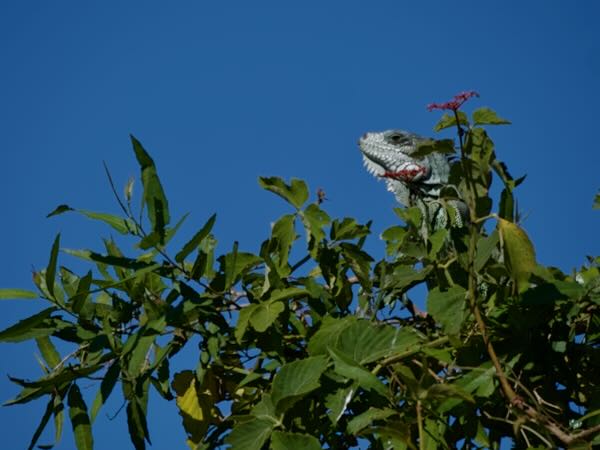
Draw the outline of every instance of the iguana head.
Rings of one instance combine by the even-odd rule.
[[[423,157],[412,156],[417,150],[418,144],[427,139],[410,132],[399,130],[389,130],[382,132],[368,132],[359,139],[359,146],[362,153],[365,166],[372,175],[386,179],[387,189],[394,193],[398,201],[406,206],[412,206],[413,202],[411,200],[415,195],[426,197],[437,198],[443,185],[447,184],[450,170],[448,159],[440,153],[431,153]]]

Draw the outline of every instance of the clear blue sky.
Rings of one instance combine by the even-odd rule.
[[[499,154],[516,176],[528,173],[526,183],[518,190],[519,206],[528,215],[524,225],[536,246],[540,262],[568,270],[584,262],[585,255],[600,255],[600,212],[591,210],[592,200],[599,186],[598,112],[600,101],[600,8],[596,1],[518,1],[492,2],[308,1],[155,2],[4,1],[0,3],[0,157],[1,240],[0,287],[31,288],[31,267],[45,267],[54,234],[62,232],[64,248],[100,248],[99,235],[110,231],[75,216],[43,217],[59,203],[105,212],[118,212],[106,182],[101,161],[106,160],[119,187],[138,172],[127,135],[136,135],[154,157],[175,215],[192,212],[184,232],[191,235],[214,211],[219,215],[215,231],[224,251],[235,238],[245,250],[256,251],[269,230],[269,223],[288,211],[283,202],[257,187],[258,175],[306,178],[312,188],[322,187],[330,200],[325,205],[331,215],[374,220],[370,250],[377,255],[383,250],[376,235],[395,222],[393,197],[363,169],[355,141],[365,131],[401,128],[429,136],[440,114],[427,112],[425,105],[471,88],[482,95],[465,107],[491,106],[514,125],[490,130]],[[3,449],[24,449],[42,413],[43,402],[23,407],[0,408]],[[0,350],[0,396],[3,401],[18,392],[5,376],[38,376],[33,345],[1,345]],[[174,405],[152,401],[150,427],[155,449],[184,448],[184,435]],[[98,417],[95,436],[97,448],[128,448],[124,413],[110,423],[105,413],[114,414],[120,405],[114,402]],[[0,303],[0,329],[42,308],[41,301]],[[68,423],[59,449],[74,449]],[[95,395],[95,385],[82,386],[85,395]],[[195,365],[192,353],[182,364]],[[61,263],[68,266],[74,262],[63,255]]]

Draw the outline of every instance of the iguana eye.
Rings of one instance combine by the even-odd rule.
[[[391,133],[387,138],[389,142],[400,145],[401,144],[407,144],[408,142],[407,138],[404,134],[398,133]]]

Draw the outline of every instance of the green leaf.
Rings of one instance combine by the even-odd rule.
[[[329,352],[335,364],[335,372],[343,377],[356,381],[364,390],[372,390],[387,398],[388,393],[386,386],[374,374],[362,367],[357,363],[342,353],[331,348],[329,348]]]
[[[327,317],[320,328],[309,341],[308,348],[311,355],[328,354],[328,348],[333,349],[358,364],[367,364],[396,353],[400,353],[417,346],[423,342],[423,338],[414,330],[408,327],[398,328],[387,325],[379,325],[367,320],[357,320],[352,317],[341,319],[332,319]]]
[[[233,251],[223,256],[219,257],[219,261],[221,264],[221,269],[225,275],[225,284],[224,288],[228,289],[235,284],[244,273],[256,266],[262,262],[261,258],[251,253],[238,252],[238,243],[234,242]]]
[[[396,413],[394,410],[388,408],[382,409],[371,407],[367,411],[355,417],[348,423],[347,427],[347,431],[352,434],[355,435],[359,434],[361,430],[369,426],[373,422],[377,420],[385,419]]]
[[[436,140],[428,140],[422,141],[417,144],[417,150],[411,154],[411,158],[422,158],[428,155],[433,153],[450,154],[454,154],[456,151],[454,145],[454,141],[450,139]]]
[[[36,299],[40,296],[36,293],[31,291],[20,289],[4,288],[0,290],[0,299]]]
[[[442,130],[456,125],[456,119],[453,113],[452,115],[445,113],[444,114],[438,123],[434,126],[434,131],[438,132]],[[467,116],[464,112],[460,111],[457,112],[459,119],[459,123],[462,125],[468,125],[469,123]]]
[[[307,233],[307,239],[309,243],[309,248],[311,252],[314,257],[317,246],[325,237],[325,233],[322,228],[326,225],[329,224],[331,220],[327,213],[320,208],[315,204],[310,204],[305,210],[301,212],[301,218]]]
[[[56,330],[55,325],[51,322],[47,321],[53,312],[58,310],[54,307],[50,307],[26,319],[21,320],[16,324],[1,331],[0,332],[0,342],[18,342],[39,337],[51,335]]]
[[[131,232],[137,230],[135,226],[132,222],[125,218],[116,215],[105,213],[99,213],[86,210],[76,210],[80,213],[91,219],[101,221],[105,223],[121,234],[125,235]]]
[[[512,222],[514,219],[514,197],[511,190],[507,188],[504,188],[501,193],[498,211],[498,215],[502,218]]]
[[[305,182],[298,179],[292,178],[289,186],[279,177],[259,177],[259,185],[263,188],[272,192],[273,192],[283,198],[297,209],[300,209],[307,200],[309,195],[307,186]]]
[[[141,169],[141,174],[143,189],[143,204],[148,208],[148,218],[152,225],[152,231],[157,232],[160,236],[164,237],[165,228],[170,220],[168,202],[163,190],[154,162],[138,140],[133,136],[131,136],[132,145],[137,159]]]
[[[60,232],[56,237],[52,247],[51,253],[45,276],[47,288],[51,296],[54,297],[54,288],[56,271],[57,263],[57,258],[60,245]]]
[[[271,438],[271,450],[321,450],[322,447],[318,439],[313,436],[302,434],[277,431],[274,431]]]
[[[284,365],[274,377],[272,385],[271,397],[277,411],[284,412],[303,396],[312,391],[320,386],[319,379],[321,375],[325,370],[327,366],[327,359],[323,356],[316,356],[292,362]]]
[[[240,310],[238,319],[237,323],[235,327],[234,335],[238,343],[241,343],[246,330],[248,326],[249,322],[251,316],[258,306],[259,305],[253,304],[245,307]]]
[[[174,259],[181,264],[187,256],[195,250],[197,249],[200,244],[209,234],[213,227],[216,220],[216,214],[213,214],[207,221],[204,225],[184,246],[180,252],[178,252]]]
[[[146,419],[145,409],[138,401],[136,397],[127,403],[127,420],[130,439],[136,450],[141,450],[145,449],[145,441],[150,442]]]
[[[272,421],[263,419],[252,419],[252,420],[238,424],[234,427],[231,433],[226,437],[225,442],[231,445],[231,450],[260,450],[269,437],[273,429],[274,425]]]
[[[51,398],[48,403],[45,411],[41,418],[40,422],[33,435],[30,443],[27,450],[32,450],[39,439],[47,424],[52,414],[54,407],[54,398]]]
[[[492,125],[496,125],[511,124],[511,122],[498,116],[495,111],[494,111],[489,108],[484,107],[476,110],[472,114],[474,125],[485,125],[483,124]]]
[[[498,217],[498,228],[504,249],[504,253],[511,275],[517,286],[518,291],[522,292],[528,288],[528,281],[531,274],[537,267],[534,248],[530,240],[525,231],[515,224]]]
[[[36,338],[36,342],[42,356],[51,370],[58,366],[61,360],[60,355],[51,341],[49,336],[44,336]]]
[[[62,213],[70,211],[74,211],[74,209],[69,206],[65,204],[62,204],[58,206],[45,217],[49,218],[53,216],[62,214]]]
[[[460,331],[465,316],[466,294],[466,290],[460,286],[454,286],[446,291],[440,291],[438,286],[429,291],[427,299],[427,311],[432,315],[435,320],[441,324],[445,332],[451,335],[457,335]]]
[[[349,386],[351,387],[341,388],[326,397],[325,404],[328,410],[327,414],[334,425],[337,424],[340,419],[346,410],[356,390],[357,386]]]
[[[260,302],[252,312],[250,318],[250,322],[253,328],[260,333],[266,331],[277,318],[285,308],[283,302],[279,301]]]
[[[121,369],[120,362],[117,358],[111,365],[102,379],[100,387],[92,405],[92,408],[90,414],[92,423],[94,422],[100,409],[106,402],[118,380]]]
[[[490,235],[485,237],[478,240],[477,245],[475,261],[475,271],[479,272],[486,264],[496,248],[499,241],[499,237],[498,233],[495,229]]]
[[[346,217],[341,222],[337,219],[333,221],[330,235],[332,240],[346,240],[358,238],[369,235],[370,231],[368,226],[358,224],[355,219]]]
[[[370,279],[370,265],[373,260],[373,258],[355,245],[350,243],[341,243],[342,254],[363,287],[369,290],[372,288],[372,283]]]
[[[87,407],[77,385],[73,384],[70,389],[68,395],[69,416],[70,416],[75,442],[78,450],[93,450],[93,439],[89,417],[87,411]]]

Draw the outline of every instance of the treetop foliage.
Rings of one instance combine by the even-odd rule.
[[[0,288],[0,299],[41,299],[46,308],[0,332],[1,342],[14,343],[36,340],[43,374],[34,380],[10,376],[22,390],[4,405],[19,405],[42,399],[48,406],[33,431],[29,448],[34,448],[52,418],[56,432],[54,443],[38,447],[50,448],[58,443],[68,413],[78,450],[93,449],[92,425],[110,396],[121,396],[133,448],[140,450],[152,441],[147,422],[149,394],[160,396],[178,410],[182,421],[181,437],[191,449],[230,448],[243,450],[346,448],[361,445],[376,449],[498,448],[502,438],[510,438],[516,448],[587,447],[600,443],[600,316],[600,258],[589,257],[583,267],[569,274],[536,262],[534,246],[520,224],[513,193],[525,177],[514,179],[499,158],[484,126],[508,124],[488,107],[475,110],[470,119],[459,107],[473,94],[465,93],[455,103],[431,104],[430,108],[448,110],[434,129],[457,127],[459,146],[450,181],[454,188],[443,191],[440,200],[444,205],[459,195],[469,207],[469,223],[432,230],[419,207],[395,209],[400,221],[382,234],[387,255],[371,256],[363,248],[371,233],[371,223],[361,224],[352,218],[331,218],[323,208],[321,194],[312,203],[307,185],[303,180],[260,177],[259,185],[288,202],[289,212],[276,220],[257,254],[241,251],[235,241],[227,253],[216,255],[215,214],[179,249],[170,244],[187,216],[173,223],[168,200],[151,157],[136,138],[130,138],[141,173],[141,207],[134,208],[133,181],[128,182],[121,197],[107,169],[109,181],[121,210],[120,214],[101,213],[59,205],[48,217],[74,212],[101,222],[130,241],[126,250],[112,238],[103,239],[103,249],[62,249],[59,234],[54,241],[46,268],[33,274],[37,291]],[[198,343],[197,365],[174,373],[171,360],[190,342]],[[439,140],[423,145],[420,152],[455,152],[453,141]],[[65,254],[90,264],[88,272],[78,274],[61,264]],[[426,311],[420,310],[410,298],[416,285],[426,286]],[[96,379],[96,392],[88,399],[81,393],[80,385]],[[501,196],[494,202],[489,193],[493,179],[502,184]],[[71,350],[61,355],[54,344],[58,341]]]

